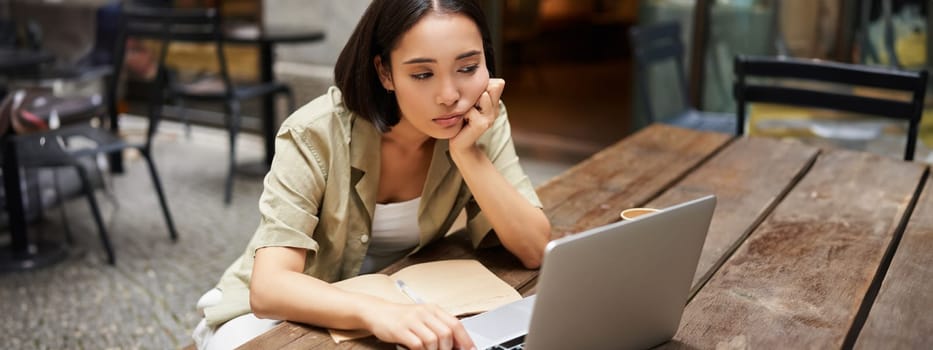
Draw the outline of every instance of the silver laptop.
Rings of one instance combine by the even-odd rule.
[[[670,340],[677,331],[716,203],[714,195],[677,205],[635,220],[614,223],[552,241],[547,246],[537,285],[537,294],[499,308],[461,320],[479,349],[519,349],[523,347],[532,350],[561,349],[645,349]]]

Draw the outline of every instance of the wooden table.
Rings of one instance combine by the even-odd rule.
[[[927,182],[928,166],[870,154],[836,149],[820,149],[798,143],[765,138],[739,138],[654,124],[604,150],[538,188],[556,238],[618,220],[619,211],[634,206],[663,207],[708,194],[718,195],[718,203],[694,280],[694,294],[685,309],[678,333],[664,348],[933,348],[933,185]],[[463,235],[458,235],[388,268],[389,272],[410,264],[444,258],[475,257],[525,295],[533,294],[537,271],[526,270],[501,248],[473,252]],[[372,338],[335,345],[323,329],[286,322],[246,344],[245,349],[289,348],[314,349],[395,348]]]

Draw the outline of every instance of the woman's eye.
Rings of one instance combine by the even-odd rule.
[[[422,73],[414,74],[411,75],[414,79],[419,80],[424,80],[429,78],[434,75],[432,74],[434,73],[427,72],[426,73]]]
[[[479,66],[477,65],[472,65],[460,69],[459,72],[464,73],[471,73],[477,70]]]

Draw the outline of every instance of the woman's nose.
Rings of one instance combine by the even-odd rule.
[[[459,89],[454,82],[448,79],[448,80],[442,82],[440,89],[436,96],[436,103],[446,106],[452,106],[456,104],[460,97]]]

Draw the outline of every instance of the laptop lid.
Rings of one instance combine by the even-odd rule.
[[[547,248],[537,287],[538,294],[487,312],[461,320],[479,349],[487,349],[496,345],[527,341],[528,349],[603,348],[646,348],[668,341],[677,330],[716,202],[713,195],[668,208],[637,220],[609,224],[551,242]]]
[[[527,349],[645,349],[669,340],[677,331],[716,203],[715,195],[702,198],[667,208],[657,213],[634,220],[614,223],[552,241],[548,244],[537,286],[537,292],[526,342]]]

